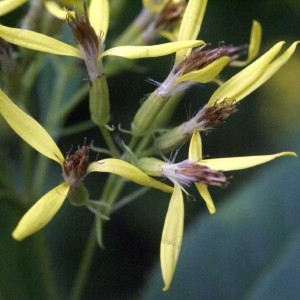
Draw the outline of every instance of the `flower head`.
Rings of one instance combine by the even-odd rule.
[[[0,113],[12,129],[26,142],[37,151],[60,164],[62,168],[64,182],[48,192],[33,205],[24,215],[13,232],[13,237],[17,240],[21,240],[43,228],[54,216],[58,211],[69,193],[70,189],[75,190],[86,175],[92,172],[107,172],[116,174],[126,178],[138,184],[160,189],[166,192],[172,192],[172,188],[150,177],[129,163],[122,160],[109,158],[90,163],[88,163],[88,146],[84,145],[78,148],[74,154],[69,155],[65,158],[54,141],[43,127],[36,121],[17,106],[0,90]]]
[[[270,161],[282,156],[296,156],[295,152],[284,152],[268,155],[239,157],[210,159],[203,159],[202,154],[202,144],[199,132],[194,131],[190,143],[188,159],[178,163],[164,162],[154,158],[142,158],[139,162],[138,166],[149,175],[168,178],[174,185],[174,190],[170,202],[165,221],[161,242],[161,265],[164,283],[163,290],[167,290],[171,283],[175,270],[180,250],[182,239],[184,211],[182,192],[188,193],[185,189],[194,183],[199,193],[204,200],[208,209],[211,214],[215,213],[216,209],[211,196],[208,190],[208,186],[213,186],[224,187],[228,185],[228,181],[224,174],[225,171],[230,171],[243,169],[253,167]]]
[[[62,175],[65,181],[69,183],[70,183],[71,187],[76,187],[83,179],[86,175],[89,164],[89,158],[88,154],[89,148],[85,143],[82,147],[78,146],[77,150],[74,154],[70,155],[68,154],[65,159],[62,166],[63,171]]]
[[[227,185],[227,180],[222,171],[214,170],[187,159],[178,163],[164,163],[161,169],[162,174],[173,182],[179,184],[182,188],[189,187],[193,183],[201,183],[208,186],[209,185],[214,186],[223,187]]]
[[[79,48],[88,71],[90,80],[92,81],[96,78],[102,75],[102,67],[98,62],[98,58],[101,53],[103,47],[101,39],[101,34],[98,36],[95,30],[91,25],[89,19],[87,10],[86,3],[84,3],[84,15],[80,16],[76,10],[74,15],[70,12],[67,13],[66,17],[69,24],[71,28],[72,32],[78,43]]]
[[[85,11],[83,16],[75,15],[70,12],[64,12],[69,21],[74,21],[76,25],[72,25],[72,29],[80,45],[81,51],[74,47],[51,37],[33,31],[15,28],[11,28],[6,26],[0,25],[0,37],[13,44],[26,48],[43,52],[59,55],[70,56],[80,58],[86,62],[86,58],[94,57],[96,52],[99,50],[97,60],[109,55],[118,56],[133,59],[155,57],[166,55],[176,52],[180,49],[193,47],[200,45],[199,41],[193,40],[187,40],[156,45],[154,46],[121,46],[112,48],[104,51],[101,47],[98,50],[95,33],[100,40],[102,45],[104,45],[107,33],[109,20],[109,4],[108,0],[91,0],[89,7]],[[85,55],[82,54],[82,50],[84,50]]]
[[[292,44],[287,50],[280,55],[278,55],[284,43],[280,42],[276,44],[267,52],[244,69],[225,82],[213,93],[208,102],[203,108],[196,113],[196,115],[186,122],[164,133],[155,140],[156,147],[163,153],[168,152],[189,139],[194,131],[205,131],[206,133],[223,123],[229,116],[237,111],[237,106],[245,97],[258,88],[274,75],[290,58],[297,48],[298,41]],[[190,76],[195,72],[191,72],[182,76]],[[208,65],[210,66],[218,61],[216,61]]]

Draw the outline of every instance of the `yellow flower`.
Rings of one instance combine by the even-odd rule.
[[[268,155],[251,156],[233,157],[226,158],[208,159],[203,159],[202,152],[202,145],[201,138],[199,132],[195,131],[192,136],[190,143],[189,152],[189,161],[195,163],[200,166],[208,168],[210,170],[219,170],[222,172],[239,170],[248,168],[263,164],[282,156],[296,156],[296,153],[292,152],[282,152],[274,154]],[[200,182],[195,182],[197,189],[202,197],[205,201],[208,209],[211,213],[215,213],[215,207],[212,200],[207,188],[207,185]]]
[[[12,129],[26,142],[37,151],[61,165],[63,170],[63,177],[65,181],[47,193],[34,204],[26,213],[22,218],[13,233],[13,237],[17,240],[21,240],[41,229],[51,220],[60,208],[67,196],[70,189],[76,189],[76,186],[81,182],[85,175],[91,172],[106,172],[113,173],[126,178],[138,184],[147,186],[159,189],[165,192],[172,192],[172,188],[150,177],[134,166],[124,161],[117,159],[105,159],[94,162],[88,165],[87,154],[88,147],[84,146],[78,149],[74,155],[70,155],[65,158],[54,141],[43,127],[36,121],[17,106],[0,89],[0,113]]]
[[[158,87],[146,100],[136,114],[134,119],[131,125],[132,133],[137,136],[141,135],[155,127],[159,128],[162,123],[164,127],[173,109],[173,101],[177,103],[176,96],[172,99],[173,95],[186,89],[196,82],[205,83],[214,80],[224,67],[230,63],[232,57],[234,57],[245,47],[236,47],[221,45],[215,49],[208,50],[204,50],[205,43],[203,40],[199,48],[189,47],[176,51],[175,60],[173,67],[166,79],[161,83],[151,80]],[[190,0],[188,3],[182,19],[178,33],[175,40],[179,42],[196,39],[199,33],[207,4],[207,0]],[[260,46],[261,36],[261,25],[255,20],[252,27],[248,56],[244,63],[247,63],[257,55]],[[165,3],[163,0],[157,3]],[[147,5],[152,2],[147,1]]]
[[[15,28],[11,28],[6,26],[0,25],[0,37],[13,44],[26,48],[43,52],[60,55],[82,58],[82,53],[75,47],[43,34],[32,31]],[[170,54],[180,49],[198,46],[201,42],[194,40],[166,43],[153,46],[124,46],[116,47],[106,50],[100,49],[98,59],[110,55],[123,57],[131,59],[145,58],[152,57],[156,57]],[[100,44],[103,45],[107,34],[109,18],[109,4],[108,0],[91,0],[88,10],[89,23],[101,42]]]
[[[232,101],[238,102],[244,98],[259,87],[274,75],[290,58],[295,51],[297,45],[300,41],[295,42],[281,55],[276,58],[281,49],[285,42],[281,41],[273,46],[272,48],[259,58],[244,69],[235,75],[219,87],[213,94],[208,102],[208,106],[212,106],[218,103],[225,101],[228,103],[232,103]]]
[[[269,79],[289,60],[297,48],[298,41],[292,44],[289,48],[280,55],[278,55],[284,43],[280,42],[276,44],[267,52],[248,66],[220,86],[213,94],[206,105],[200,110],[188,121],[166,132],[156,139],[155,143],[157,148],[164,153],[173,149],[187,140],[192,135],[194,131],[208,131],[220,125],[233,113],[237,111],[236,106],[241,100],[265,83]]]
[[[176,40],[181,41],[191,39],[195,39],[199,35],[205,12],[207,4],[207,0],[190,0],[188,3]],[[202,68],[181,75],[176,82],[178,84],[185,81],[195,81],[204,83],[212,80],[231,60],[226,55],[222,54],[213,62],[204,69]],[[251,32],[247,61],[236,63],[239,65],[244,65],[251,61],[258,53],[260,47],[262,31],[261,26],[258,21],[253,21]],[[192,49],[191,49],[177,51],[175,61],[177,63],[183,62],[191,53]]]
[[[183,197],[182,190],[187,194],[186,188],[194,183],[199,193],[203,198],[210,213],[213,214],[216,210],[211,196],[207,187],[208,185],[217,186],[226,186],[228,182],[223,172],[244,169],[263,164],[282,156],[296,156],[295,152],[283,152],[269,155],[251,156],[210,159],[203,159],[202,154],[202,145],[199,132],[194,131],[190,143],[188,159],[178,163],[166,163],[155,158],[142,158],[138,163],[138,167],[151,176],[156,176],[165,177],[172,181],[174,185],[174,189],[166,216],[161,242],[161,266],[164,283],[164,292],[168,289],[172,280],[178,259],[182,241],[183,224],[184,214]]]
[[[160,252],[160,256],[162,275],[164,283],[164,291],[168,290],[175,272],[176,267],[181,247],[183,234],[184,224],[184,208],[183,197],[180,185],[175,183],[173,192],[170,201],[167,214],[165,219],[161,241]]]

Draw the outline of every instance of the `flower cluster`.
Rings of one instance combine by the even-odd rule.
[[[249,44],[236,46],[222,42],[214,49],[208,42],[197,40],[207,4],[205,0],[192,0],[188,1],[164,0],[157,1],[145,0],[141,14],[122,38],[112,48],[106,49],[106,38],[108,33],[110,5],[108,0],[91,0],[89,6],[84,3],[82,10],[64,10],[51,1],[46,1],[45,5],[49,12],[56,16],[63,16],[69,25],[77,46],[70,45],[48,35],[31,30],[0,25],[0,47],[9,43],[25,48],[55,55],[72,57],[84,61],[90,82],[88,87],[90,118],[94,125],[98,127],[107,146],[99,151],[111,157],[89,162],[89,153],[94,147],[88,145],[87,141],[74,152],[64,156],[48,132],[51,128],[40,124],[25,111],[29,108],[16,100],[17,105],[0,89],[0,113],[12,129],[28,144],[35,150],[58,163],[62,169],[62,182],[39,199],[24,215],[14,230],[12,235],[17,240],[21,240],[38,231],[48,224],[58,211],[67,197],[77,206],[85,206],[95,214],[98,223],[107,220],[114,209],[122,187],[127,182],[119,178],[119,185],[112,184],[109,180],[99,201],[91,200],[88,191],[84,185],[84,178],[93,172],[114,174],[140,185],[157,189],[166,193],[172,193],[162,233],[160,253],[164,290],[169,289],[176,267],[182,242],[184,222],[184,195],[189,195],[189,186],[194,185],[205,202],[210,214],[216,213],[216,209],[208,187],[227,187],[229,182],[225,172],[253,167],[286,155],[295,156],[294,152],[284,152],[268,155],[216,158],[206,158],[202,153],[201,132],[208,134],[213,130],[222,125],[231,114],[236,113],[239,102],[263,84],[287,62],[295,51],[298,42],[294,42],[287,50],[280,54],[284,41],[278,42],[259,58],[254,60],[259,51],[261,39],[261,27],[257,20],[253,22]],[[111,133],[116,129],[111,120],[111,102],[107,76],[113,76],[109,72],[114,56],[135,60],[141,58],[159,57],[170,54],[175,54],[174,64],[162,83],[151,80],[157,87],[146,99],[133,117],[129,130],[120,130],[119,134],[130,132],[131,139],[128,144],[118,142]],[[185,91],[195,83],[217,82],[218,86],[206,104],[187,121],[172,128],[166,129]],[[188,140],[189,151],[185,159],[179,162],[161,160],[161,155],[175,151]],[[218,78],[224,67],[244,66],[246,67],[223,83]],[[2,13],[9,12],[25,1],[7,0],[2,2]],[[161,35],[170,41],[160,44],[154,44]],[[169,179],[169,183],[164,183],[154,177]],[[99,243],[102,244],[101,237],[97,236]],[[122,68],[122,64],[113,66]],[[52,111],[52,115],[60,114]],[[246,56],[244,61],[239,59]],[[56,130],[63,130],[62,126]],[[58,122],[64,124],[62,119]]]

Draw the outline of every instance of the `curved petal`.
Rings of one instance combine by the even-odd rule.
[[[226,56],[223,56],[202,69],[195,71],[187,73],[179,77],[176,81],[178,83],[185,81],[193,81],[202,83],[206,83],[213,80],[223,69],[226,65],[227,66],[230,61],[230,58]]]
[[[112,48],[107,50],[102,53],[102,57],[109,55],[122,57],[130,59],[135,59],[153,57],[157,57],[171,54],[181,49],[188,48],[196,47],[205,43],[202,41],[193,40],[191,41],[172,42],[151,46],[121,46]]]
[[[49,13],[57,18],[62,20],[66,20],[66,17],[67,13],[72,14],[73,14],[75,18],[75,16],[74,12],[69,11],[68,13],[66,9],[62,9],[57,3],[58,2],[52,1],[44,1],[44,4]]]
[[[187,40],[196,39],[200,31],[201,26],[206,8],[207,0],[190,0],[186,8],[180,27],[178,35],[178,41],[182,41]],[[178,62],[183,60],[190,52],[185,50],[183,51],[177,51],[175,61]]]
[[[193,134],[190,141],[188,158],[189,158],[190,161],[195,162],[196,162],[202,159],[202,142],[201,137],[199,132],[194,130]]]
[[[258,54],[260,49],[261,42],[262,36],[262,29],[261,25],[258,21],[254,20],[252,26],[250,40],[249,46],[248,55],[247,59],[244,61],[234,61],[229,65],[239,67],[244,66],[254,59]]]
[[[0,2],[0,16],[2,16],[12,11],[20,6],[26,2],[28,1],[26,0],[3,0],[1,1]]]
[[[12,234],[13,238],[19,241],[23,239],[36,232],[48,224],[60,208],[64,201],[67,196],[68,192],[70,188],[70,185],[64,182],[55,188],[50,191],[37,201],[26,213],[19,222],[16,228]]]
[[[240,100],[241,99],[245,97],[253,91],[255,90],[263,84],[275,74],[291,57],[294,52],[295,52],[297,45],[300,42],[298,41],[292,44],[283,54],[274,60],[257,80],[256,82],[249,87],[244,92],[239,95]]]
[[[106,159],[100,160],[96,162],[91,163],[88,168],[87,173],[94,172],[106,172],[116,174],[127,179],[136,183],[142,185],[158,189],[169,193],[173,191],[173,188],[159,181],[158,181],[147,175],[139,169],[131,164],[125,161],[111,158],[112,159]]]
[[[292,152],[282,152],[280,153],[270,155],[252,156],[239,157],[223,158],[212,159],[202,160],[198,163],[202,165],[203,165],[215,170],[228,171],[230,171],[244,169],[252,167],[269,162],[270,161],[282,156],[297,156],[296,153]]]
[[[164,284],[164,291],[168,290],[172,280],[174,274],[178,259],[181,247],[183,234],[184,224],[184,208],[183,197],[182,192],[178,184],[175,184],[173,193],[172,194],[167,213],[165,220],[164,225],[161,241],[160,252],[161,267]]]
[[[104,42],[106,37],[107,32],[109,23],[109,5],[108,0],[91,0],[89,7],[88,14],[91,26],[93,27],[95,31],[98,36],[101,36],[102,42]]]
[[[75,48],[71,46],[60,41],[43,34],[28,30],[15,28],[5,27],[7,26],[0,25],[0,37],[9,42],[10,43],[26,48],[34,50],[48,53],[52,54],[69,56],[81,58],[79,51]]]
[[[284,42],[280,42],[275,45],[266,53],[248,66],[244,69],[231,78],[223,84],[214,92],[209,101],[208,104],[211,105],[215,104],[218,101],[223,101],[225,97],[229,101],[235,100],[237,101],[242,100],[251,87],[266,70],[268,66],[279,52],[283,46]]]
[[[43,127],[35,120],[30,116],[23,111],[10,100],[4,93],[0,88],[0,112],[1,114],[12,129],[26,142],[37,151],[62,165],[64,158],[61,152],[51,137]]]
[[[210,194],[207,187],[203,184],[199,183],[195,183],[197,189],[199,193],[205,202],[208,209],[211,214],[214,214],[216,211],[214,203]]]

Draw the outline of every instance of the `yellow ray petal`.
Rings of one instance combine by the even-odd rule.
[[[203,184],[199,183],[195,183],[197,189],[202,198],[203,198],[210,213],[213,214],[216,212],[215,206],[213,202],[212,198],[208,190],[207,186],[206,186]]]
[[[244,169],[256,166],[270,161],[280,157],[283,156],[297,156],[296,153],[292,152],[283,152],[275,154],[269,155],[252,156],[238,157],[222,158],[202,160],[198,164],[204,165],[214,170],[229,171]]]
[[[190,41],[173,42],[150,46],[121,46],[109,49],[103,52],[101,56],[103,57],[109,55],[124,57],[130,59],[135,59],[153,57],[157,57],[171,54],[181,49],[200,46],[199,45],[204,45],[204,41],[199,41],[194,40]]]
[[[230,59],[229,57],[225,56],[223,56],[202,69],[195,71],[187,73],[179,77],[176,82],[179,83],[185,81],[193,81],[202,83],[206,83],[213,80],[223,69],[229,63]]]
[[[71,56],[81,58],[79,51],[75,48],[71,46],[60,41],[43,34],[38,33],[33,31],[15,28],[12,28],[0,25],[0,37],[9,42],[18,46],[38,51],[59,55]]]
[[[44,1],[44,4],[49,13],[57,18],[62,20],[66,20],[67,11],[66,9],[62,9],[57,3],[58,2],[50,1]],[[74,15],[74,17],[75,17],[74,13],[70,11],[69,13]]]
[[[300,42],[298,41],[292,44],[284,53],[273,61],[271,63],[267,68],[256,81],[256,82],[249,87],[241,93],[240,92],[239,98],[242,99],[252,92],[258,88],[274,75],[291,57],[294,52],[295,52],[297,45]]]
[[[202,142],[201,137],[199,132],[195,131],[194,131],[192,136],[191,139],[189,147],[189,152],[188,157],[190,161],[195,162],[200,161],[198,160],[202,159]]]
[[[3,0],[1,1],[0,2],[0,16],[2,16],[12,11],[20,6],[26,2],[28,1],[26,0]]]
[[[261,25],[258,21],[254,20],[252,24],[251,34],[250,39],[248,54],[248,56],[246,60],[244,61],[234,61],[229,65],[239,67],[244,66],[254,59],[258,54],[260,49],[261,42],[262,36],[262,29]]]
[[[191,39],[196,39],[200,31],[201,26],[206,8],[207,0],[190,0],[186,8],[180,27],[178,35],[178,41],[190,40]],[[183,60],[189,53],[190,49],[188,51],[184,50],[182,51],[177,51],[175,61],[178,62]]]
[[[266,53],[247,67],[231,78],[219,87],[214,93],[211,97],[208,103],[209,105],[213,105],[218,101],[216,100],[223,101],[225,97],[228,101],[232,101],[234,99],[237,101],[241,100],[243,95],[245,95],[245,91],[249,90],[251,87],[265,71],[271,62],[279,52],[283,46],[284,42],[280,42],[275,45]]]
[[[136,167],[125,161],[117,159],[104,159],[96,162],[91,163],[88,168],[87,172],[106,172],[116,174],[120,176],[130,180],[138,184],[154,188],[170,193],[173,191],[173,188],[161,182],[154,179],[146,174]]]
[[[108,28],[109,20],[109,5],[108,0],[91,0],[89,7],[89,9],[88,14],[91,25],[94,29],[97,35],[101,37],[103,43],[105,40]]]
[[[175,184],[173,194],[172,194],[167,213],[165,220],[164,225],[161,241],[160,252],[161,267],[164,284],[164,291],[168,290],[172,280],[174,274],[178,259],[181,247],[183,234],[184,222],[184,206],[182,192],[178,184]]]
[[[37,201],[26,213],[22,218],[15,229],[12,234],[13,238],[19,241],[23,239],[36,232],[45,226],[54,216],[60,208],[67,195],[70,187],[71,186],[64,182],[55,188],[50,191]]]
[[[22,139],[39,152],[62,165],[64,158],[61,152],[54,141],[43,127],[36,121],[17,106],[5,95],[0,88],[0,112],[1,114],[9,125]]]

